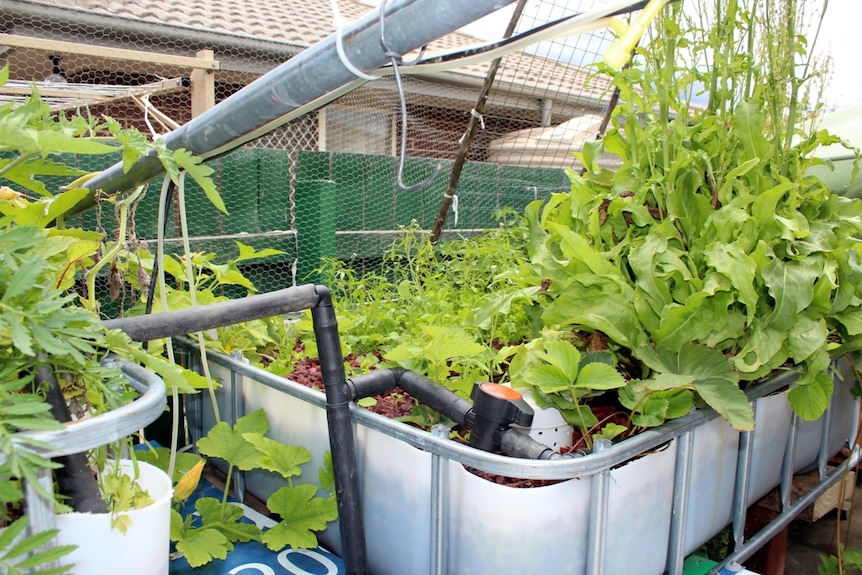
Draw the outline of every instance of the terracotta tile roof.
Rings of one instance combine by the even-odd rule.
[[[34,4],[46,4],[66,7],[93,13],[137,20],[150,23],[234,36],[261,39],[282,43],[299,49],[310,46],[330,35],[334,30],[332,9],[329,0],[285,0],[279,1],[253,0],[24,0]],[[589,78],[588,70],[519,52],[506,58],[498,73],[498,82],[506,82],[552,94],[578,92],[585,100],[594,102],[606,96],[608,82],[601,78]],[[429,46],[429,50],[451,49],[477,43],[476,39],[460,33],[453,33],[439,39]],[[342,17],[348,21],[354,20],[377,8],[352,0],[338,0],[338,6]],[[480,64],[457,69],[453,74],[481,78],[485,76],[489,64]]]
[[[163,24],[273,40],[299,46],[308,47],[334,32],[332,11],[328,0],[284,0],[280,1],[244,0],[38,0],[34,2],[76,8],[90,12]],[[373,8],[351,0],[339,0],[339,10],[345,19],[354,20]]]

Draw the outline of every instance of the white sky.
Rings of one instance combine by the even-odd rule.
[[[862,66],[858,63],[862,49],[862,35],[859,30],[859,25],[862,20],[862,3],[858,0],[829,0],[825,18],[816,50],[820,50],[831,54],[834,67],[827,93],[827,102],[830,107],[840,108],[856,104],[862,104]]]

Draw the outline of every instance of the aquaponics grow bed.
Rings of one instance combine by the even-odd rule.
[[[571,574],[621,573],[654,575],[682,573],[684,558],[730,524],[737,549],[721,565],[746,559],[842,476],[860,458],[856,446],[837,468],[827,473],[827,461],[843,447],[854,446],[860,405],[850,392],[850,364],[842,359],[830,367],[836,386],[830,409],[816,422],[802,422],[792,413],[785,392],[795,376],[790,371],[746,390],[756,412],[756,430],[738,433],[711,410],[703,409],[582,457],[544,461],[514,458],[482,451],[449,440],[446,428],[427,432],[350,405],[349,412],[356,440],[356,461],[368,571],[377,575],[412,573],[502,574],[532,572]],[[273,438],[291,445],[302,445],[312,453],[310,468],[318,468],[330,446],[325,394],[246,364],[241,358],[209,353],[210,369],[223,385],[217,393],[221,417],[229,422],[260,407],[267,411]],[[742,537],[746,508],[777,486],[781,487],[784,510],[772,523],[746,542]],[[511,477],[563,481],[542,487],[517,489],[484,480],[465,468]],[[215,423],[203,394],[187,413],[194,440]],[[819,469],[823,479],[804,496],[791,504],[789,496],[793,473]],[[237,486],[262,500],[280,486],[268,476],[248,474]],[[337,524],[321,535],[322,544],[339,554],[345,545]],[[193,359],[199,352],[190,340],[179,343]]]

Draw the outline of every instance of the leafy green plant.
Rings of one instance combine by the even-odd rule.
[[[558,409],[566,420],[580,429],[588,448],[592,447],[592,431],[600,422],[585,403],[590,398],[606,391],[623,387],[626,383],[615,367],[612,356],[606,352],[583,353],[572,343],[565,339],[554,339],[550,337],[536,339],[518,346],[503,348],[498,354],[503,357],[514,356],[510,363],[511,382],[514,387],[531,389],[539,407],[545,409],[551,407]],[[610,434],[612,428],[605,433]]]
[[[474,383],[482,379],[486,373],[483,368],[487,365],[488,348],[479,344],[462,329],[446,326],[421,326],[422,338],[419,343],[405,342],[385,353],[384,358],[404,368],[420,373],[429,374],[429,379],[449,388],[465,398],[469,398]]]
[[[359,274],[348,262],[327,259],[318,271],[332,291],[337,308],[343,355],[367,359],[366,365],[378,365],[378,353],[384,360],[379,366],[398,365],[412,369],[468,397],[473,382],[494,377],[493,355],[496,342],[510,343],[524,338],[524,314],[518,309],[511,313],[485,314],[493,282],[509,283],[508,279],[493,280],[503,271],[516,266],[519,260],[526,257],[523,244],[526,230],[522,219],[505,209],[500,214],[500,227],[486,232],[436,245],[415,224],[402,229],[399,237],[386,252],[380,269]],[[301,320],[293,322],[286,341],[278,341],[279,360],[268,367],[280,373],[289,373],[291,364],[299,359],[317,356],[310,319],[307,313]],[[293,340],[302,341],[302,351],[293,354]]]
[[[825,555],[821,556],[821,564],[818,568],[818,575],[850,575],[854,573],[862,572],[862,551],[855,548],[847,548],[843,546],[837,555]]]
[[[0,570],[9,575],[22,575],[26,574],[43,575],[60,575],[71,573],[72,566],[50,567],[43,567],[61,559],[65,555],[73,550],[72,546],[61,546],[45,547],[56,536],[57,530],[50,530],[41,532],[29,537],[23,537],[29,520],[26,516],[18,519],[0,531]]]
[[[138,266],[138,289],[147,275],[140,262],[144,250],[126,247],[137,244],[126,235],[132,213],[144,189],[98,198],[101,203],[115,204],[120,229],[118,236],[109,242],[102,233],[67,227],[67,219],[92,192],[80,187],[93,175],[74,168],[68,161],[71,156],[117,154],[126,169],[141,157],[155,150],[172,178],[182,169],[197,178],[208,195],[216,189],[208,177],[211,170],[185,151],[172,152],[110,119],[53,114],[34,89],[29,99],[0,105],[0,182],[19,189],[0,184],[0,308],[0,356],[4,362],[0,377],[0,479],[0,498],[5,522],[13,520],[23,498],[20,481],[27,481],[41,497],[54,498],[54,493],[35,478],[38,472],[59,467],[36,454],[38,446],[19,431],[60,429],[61,425],[52,418],[43,387],[36,385],[34,376],[40,368],[49,368],[79,418],[95,416],[131,401],[136,395],[117,370],[102,363],[108,355],[118,355],[154,370],[174,389],[193,393],[203,379],[157,354],[151,354],[121,332],[104,329],[95,297],[94,278],[109,268],[112,283],[120,268],[132,261]],[[98,473],[116,528],[123,530],[125,516],[119,512],[147,502],[146,495],[124,475],[105,462],[132,442],[131,436],[117,446],[105,446],[88,454]],[[10,543],[5,534],[18,534],[26,522],[19,519],[6,528],[0,547],[5,567],[14,572],[23,565],[38,566],[43,556],[53,561],[65,548],[47,554],[36,551],[54,535],[38,533]],[[62,188],[45,183],[59,178],[71,182]],[[15,564],[22,548],[34,556]],[[8,80],[8,68],[0,68],[0,86]],[[66,572],[63,568],[47,572]]]
[[[235,543],[259,540],[271,550],[278,551],[288,545],[294,548],[308,548],[317,546],[316,533],[338,517],[334,494],[323,497],[318,495],[319,488],[314,484],[293,485],[293,479],[301,474],[301,465],[310,461],[310,454],[303,447],[287,446],[264,436],[269,430],[266,412],[259,410],[241,417],[233,427],[224,422],[218,423],[196,444],[203,455],[225,461],[228,466],[222,500],[203,496],[193,503],[196,514],[189,512],[183,517],[179,508],[192,493],[198,482],[203,462],[199,457],[187,453],[185,463],[179,466],[178,486],[175,490],[171,524],[171,538],[176,544],[177,552],[184,556],[192,567],[198,567],[217,559],[224,559]],[[277,474],[287,481],[287,485],[276,490],[266,501],[267,508],[279,518],[278,524],[263,532],[254,523],[242,522],[243,508],[227,500],[235,470],[264,470]],[[170,457],[166,447],[142,452],[140,458],[165,468]],[[332,490],[331,465],[329,461],[329,469],[321,468],[320,475],[323,490]]]
[[[686,28],[678,8],[669,6],[632,68],[610,72],[622,98],[603,140],[586,146],[580,157],[586,169],[581,173],[570,172],[571,191],[528,206],[530,268],[507,275],[520,285],[506,296],[508,304],[542,308],[541,321],[547,330],[601,335],[631,379],[620,391],[620,403],[633,410],[632,421],[652,426],[687,410],[693,403],[711,405],[739,430],[754,426],[750,406],[738,386],[786,368],[800,373],[789,395],[794,410],[805,419],[816,419],[828,405],[833,383],[825,371],[832,355],[859,349],[860,203],[832,194],[821,181],[806,174],[816,147],[838,141],[822,131],[801,131],[797,122],[803,101],[798,90],[806,75],[781,83],[766,80],[799,73],[793,58],[807,52],[793,22],[783,22],[779,33],[769,28],[776,13],[790,19],[786,4],[771,2],[764,9],[733,4],[740,17],[726,17],[710,20],[708,8],[700,12],[704,19]],[[693,95],[699,81],[711,87],[709,105],[701,110],[679,94]],[[594,160],[605,151],[620,157],[622,166],[613,172],[600,168]],[[706,53],[713,57],[706,67],[691,69],[692,59]],[[769,32],[769,54],[757,53],[757,40]]]

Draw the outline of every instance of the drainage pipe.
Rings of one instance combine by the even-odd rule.
[[[161,141],[169,150],[185,149],[205,159],[227,153],[243,144],[269,132],[307,111],[311,102],[322,106],[326,97],[349,84],[358,88],[357,77],[348,65],[365,74],[388,64],[389,58],[381,44],[380,10],[372,10],[366,15],[292,58],[186,124],[162,137]],[[399,54],[405,54],[505,6],[515,0],[392,0],[386,3],[384,13],[387,47]],[[94,205],[94,193],[98,190],[108,193],[132,189],[164,173],[161,162],[154,152],[139,160],[126,172],[121,161],[94,177],[85,185],[92,193],[76,206],[75,211],[82,211]],[[340,43],[346,63],[339,54]]]
[[[317,285],[319,303],[311,310],[326,398],[326,409],[339,518],[342,543],[342,555],[348,575],[365,575],[367,571],[367,562],[359,480],[354,434],[350,411],[350,391],[347,384],[336,319],[329,290]]]
[[[391,369],[380,369],[352,378],[348,384],[351,391],[351,399],[355,401],[362,398],[384,393],[397,387],[403,390],[438,413],[450,419],[459,425],[469,427],[468,423],[473,406],[470,402],[419,374],[405,369],[395,368]]]
[[[59,493],[67,498],[64,502],[71,507],[73,511],[84,513],[108,513],[107,505],[103,499],[96,479],[92,473],[85,453],[79,452],[56,456],[53,460],[61,466],[55,472]],[[58,422],[65,424],[71,423],[72,419],[59,383],[50,366],[46,365],[39,368],[35,374],[33,384],[36,389],[45,389],[46,401],[51,407],[51,413]]]

